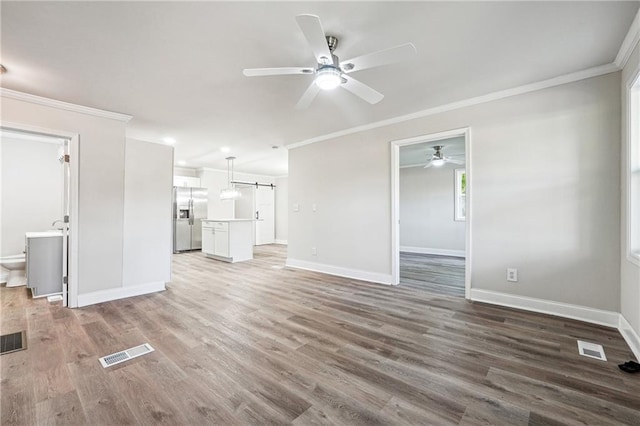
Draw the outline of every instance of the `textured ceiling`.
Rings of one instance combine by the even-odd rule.
[[[227,168],[221,146],[228,146],[237,158],[235,170],[280,176],[287,173],[287,153],[283,146],[319,136],[449,103],[613,62],[638,7],[638,2],[161,2],[1,2],[2,63],[10,71],[2,76],[2,87],[60,100],[133,115],[127,136],[157,142],[167,135],[175,139],[175,158],[190,167]],[[316,65],[312,54],[294,18],[301,13],[318,14],[327,33],[341,38],[336,54],[344,59],[411,41],[417,47],[417,56],[409,62],[362,71],[351,75],[386,95],[380,103],[371,106],[343,89],[321,93],[308,109],[300,111],[293,108],[313,77],[306,75],[244,78],[242,68]]]

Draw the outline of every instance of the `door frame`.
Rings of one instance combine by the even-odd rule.
[[[399,153],[400,147],[419,143],[430,142],[461,136],[465,138],[465,156],[466,192],[465,249],[465,298],[470,300],[471,280],[472,254],[472,178],[471,131],[469,127],[465,127],[441,132],[422,135],[390,142],[391,152],[391,245],[392,285],[398,285],[400,277],[400,264],[399,257],[400,253],[399,234],[400,205],[399,198],[400,193],[399,182]]]
[[[70,167],[69,196],[69,209],[70,215],[68,227],[68,243],[69,247],[68,256],[68,265],[67,274],[68,280],[66,305],[73,308],[78,306],[78,268],[79,250],[78,244],[79,238],[78,219],[79,169],[79,150],[80,138],[78,133],[46,128],[19,123],[4,121],[0,121],[0,128],[10,130],[22,132],[39,134],[69,140]]]

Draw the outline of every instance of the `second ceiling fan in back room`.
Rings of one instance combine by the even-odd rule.
[[[464,161],[459,159],[444,155],[442,151],[445,147],[442,145],[437,145],[432,148],[436,151],[431,156],[428,162],[423,168],[429,168],[433,166],[438,167],[442,166],[446,163],[459,164],[464,164]]]
[[[318,16],[305,14],[296,16],[296,20],[311,48],[318,63],[313,67],[289,67],[244,69],[243,74],[249,77],[305,74],[314,75],[314,80],[304,93],[296,105],[296,109],[303,109],[309,106],[320,90],[331,90],[340,86],[371,104],[375,104],[381,101],[384,95],[350,76],[351,73],[370,68],[395,63],[409,59],[415,55],[416,50],[413,44],[409,43],[364,55],[349,60],[341,61],[334,53],[339,40],[335,37],[325,34]]]

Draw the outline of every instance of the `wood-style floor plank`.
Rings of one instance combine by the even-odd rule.
[[[233,264],[215,261],[195,252],[174,255],[173,277],[165,292],[125,299],[73,310],[30,297],[25,288],[0,288],[0,316],[2,333],[27,330],[29,349],[0,357],[2,380],[1,425],[62,424],[118,425],[125,424],[219,424],[223,425],[268,424],[321,425],[461,424],[466,425],[640,424],[640,376],[622,373],[616,366],[633,356],[617,330],[560,318],[470,302],[460,297],[464,292],[464,263],[454,258],[438,257],[428,260],[428,272],[420,272],[421,258],[404,259],[408,269],[400,286],[390,287],[285,267],[286,247],[276,245],[256,247],[254,260]],[[147,342],[156,351],[104,370],[97,358]],[[609,361],[605,362],[578,356],[576,339],[602,343]]]
[[[465,290],[464,277],[465,279],[465,259],[457,257],[416,253],[400,252],[399,261],[400,283],[409,286],[413,286],[438,294],[463,297]]]

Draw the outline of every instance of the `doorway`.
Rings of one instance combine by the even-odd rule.
[[[60,254],[60,261],[52,264],[50,273],[57,277],[57,283],[47,284],[51,279],[39,277],[39,284],[31,290],[33,297],[56,295],[62,297],[63,306],[77,307],[77,218],[78,170],[77,162],[70,159],[78,159],[78,135],[5,122],[0,127],[3,142],[2,156],[3,160],[2,199],[3,257],[10,251],[26,252],[27,257],[38,254],[36,247],[50,247]],[[31,246],[33,241],[33,249],[25,250],[27,243]],[[42,268],[37,268],[38,276],[44,273]],[[32,275],[29,280],[32,284],[36,278]],[[22,166],[15,169],[11,164],[17,164]],[[22,162],[18,159],[21,155],[25,157]],[[26,231],[31,238],[25,238]]]
[[[471,212],[470,140],[469,129],[464,128],[391,142],[392,160],[392,283],[419,287],[435,293],[469,298],[471,270]]]
[[[237,186],[243,195],[235,201],[235,218],[254,219],[253,226],[254,246],[271,244],[275,243],[275,186],[264,184]]]

